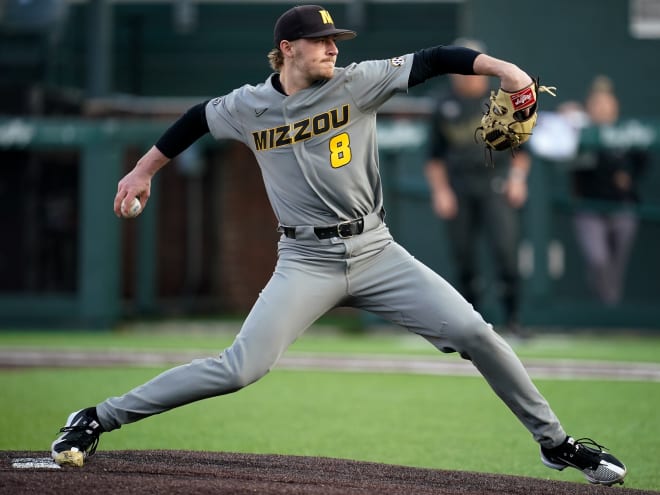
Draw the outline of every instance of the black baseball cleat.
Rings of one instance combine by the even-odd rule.
[[[625,465],[612,455],[605,451],[603,446],[588,438],[583,438],[576,440],[568,436],[565,441],[557,447],[549,449],[541,447],[541,461],[549,468],[560,470],[570,467],[580,470],[590,483],[610,486],[614,484],[623,484],[623,480],[627,472]]]
[[[70,414],[64,427],[59,430],[62,434],[51,444],[51,456],[58,465],[67,466],[82,467],[84,463],[85,458],[94,454],[99,441],[99,436],[104,431],[100,424],[94,407],[90,407]]]

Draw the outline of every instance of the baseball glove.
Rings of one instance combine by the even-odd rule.
[[[538,80],[534,80],[531,84],[515,92],[509,92],[500,88],[497,92],[492,91],[486,111],[481,120],[481,126],[477,128],[475,133],[480,136],[488,151],[496,150],[515,149],[528,140],[536,123],[538,114],[537,97],[538,92],[545,92],[555,96],[556,87],[539,86]]]

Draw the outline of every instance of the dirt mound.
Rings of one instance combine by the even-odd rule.
[[[10,493],[14,495],[39,493],[43,495],[68,493],[123,494],[240,494],[389,495],[501,494],[540,495],[614,495],[656,494],[660,493],[621,488],[611,488],[578,483],[552,481],[522,477],[454,471],[435,470],[347,460],[313,457],[182,451],[110,451],[97,453],[83,468],[59,468],[51,461],[46,452],[20,452],[2,451],[0,455],[0,484],[3,493]]]

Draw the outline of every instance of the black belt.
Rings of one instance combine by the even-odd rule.
[[[364,218],[360,218],[360,219],[344,222],[328,227],[315,227],[314,232],[319,239],[326,239],[334,237],[344,238],[348,238],[362,233],[364,229]],[[286,237],[294,239],[296,238],[296,228],[283,226],[282,231]]]

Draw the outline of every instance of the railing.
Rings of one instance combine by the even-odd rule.
[[[114,197],[117,179],[122,172],[123,153],[128,146],[148,149],[169,123],[148,119],[33,119],[0,117],[0,150],[31,150],[74,149],[79,151],[80,161],[79,192],[80,217],[78,241],[78,290],[73,294],[0,293],[0,325],[19,324],[25,321],[41,321],[49,325],[80,323],[87,326],[110,326],[123,315],[120,289],[121,275],[120,222],[108,207],[108,198]],[[653,236],[643,241],[641,264],[647,266],[645,299],[632,297],[619,308],[606,308],[584,300],[567,297],[558,292],[556,263],[558,235],[556,215],[570,215],[572,206],[568,198],[548,188],[561,169],[549,161],[536,159],[530,177],[530,199],[524,213],[525,249],[530,268],[525,278],[524,318],[532,325],[577,325],[656,326],[660,318],[660,281],[656,251],[648,252],[660,239]],[[427,102],[420,100],[416,106],[393,106],[381,116],[378,130],[388,223],[400,242],[434,269],[448,276],[452,265],[446,254],[446,240],[439,221],[431,213],[428,191],[422,172],[427,140]],[[147,306],[156,297],[154,257],[156,233],[155,209],[147,209],[140,219],[141,224],[137,258],[137,298]],[[633,121],[622,131],[656,152],[660,146],[660,121]],[[639,217],[650,225],[660,226],[660,193],[638,208]],[[652,163],[649,188],[660,192],[660,167]],[[602,135],[588,129],[582,136],[585,146],[596,145]],[[575,273],[565,273],[558,276],[577,279]],[[575,255],[564,246],[564,256]]]

